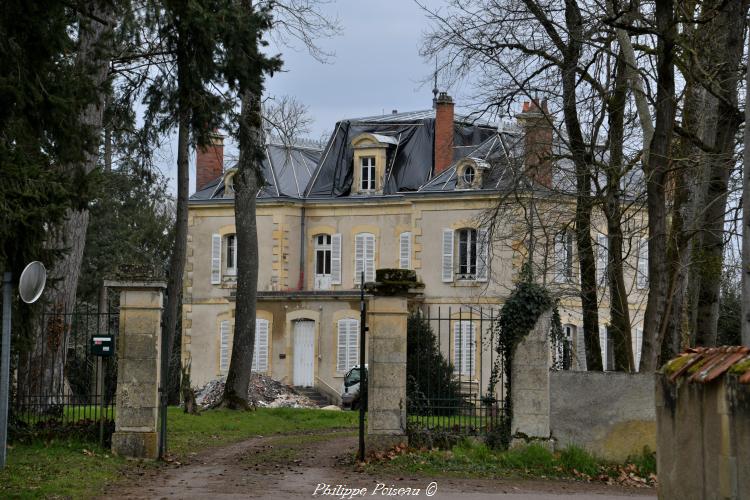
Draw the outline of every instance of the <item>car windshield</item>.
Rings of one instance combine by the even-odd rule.
[[[360,382],[360,368],[354,368],[345,376],[345,381],[344,381],[346,388],[356,384]]]

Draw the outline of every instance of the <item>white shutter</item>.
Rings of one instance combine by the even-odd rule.
[[[475,327],[472,321],[456,321],[454,324],[454,371],[464,377],[473,377],[475,366]]]
[[[342,238],[341,234],[333,234],[331,241],[331,284],[341,284],[342,280],[341,256],[342,244]]]
[[[337,334],[338,338],[337,347],[337,371],[342,372],[346,371],[347,359],[348,328],[347,320],[343,319],[338,321],[338,330]]]
[[[599,325],[599,337],[601,353],[602,364],[603,370],[607,370],[612,368],[608,366],[609,355],[608,357],[608,336],[607,327],[604,325]]]
[[[355,237],[355,250],[354,255],[355,259],[354,276],[353,278],[355,287],[359,286],[361,282],[361,275],[364,270],[364,234],[357,234]]]
[[[220,372],[224,372],[228,371],[230,358],[229,342],[230,336],[230,323],[227,319],[220,322],[220,353],[219,366]]]
[[[645,239],[640,239],[638,249],[637,277],[636,284],[638,289],[644,289],[648,287],[648,241]]]
[[[211,284],[221,284],[221,266],[222,236],[219,234],[212,234],[212,241],[211,264]]]
[[[347,371],[358,364],[359,352],[358,348],[359,332],[359,321],[351,318],[348,322],[348,341],[347,348],[348,352],[347,355],[348,363],[346,369]]]
[[[553,279],[555,283],[562,283],[566,281],[565,277],[566,255],[565,240],[564,242],[565,233],[559,233],[555,235],[554,242],[554,261],[553,270],[554,274]]]
[[[596,265],[597,277],[597,281],[600,286],[606,287],[607,281],[608,251],[608,239],[606,235],[601,235],[597,235],[597,261]]]
[[[402,269],[411,269],[412,236],[412,232],[405,232],[401,234],[399,239],[400,243],[399,262],[399,267]]]
[[[337,364],[337,372],[345,372],[357,365],[359,353],[358,350],[359,328],[359,321],[355,319],[340,319],[337,324],[338,333]]]
[[[477,281],[485,282],[488,280],[489,262],[488,263],[489,255],[489,242],[488,231],[485,229],[479,229],[477,232],[478,237],[477,246]]]
[[[374,282],[376,277],[375,268],[375,236],[371,234],[366,234],[364,239],[365,241],[365,282]]]
[[[269,326],[269,321],[264,319],[256,319],[255,343],[252,367],[252,371],[257,372],[266,372],[268,369],[268,348]]]
[[[642,346],[643,330],[641,329],[636,329],[633,338],[633,353],[635,365],[635,371],[638,372],[639,370],[641,355]]]
[[[447,228],[443,229],[442,248],[442,282],[454,282],[453,265],[454,239],[454,230]]]

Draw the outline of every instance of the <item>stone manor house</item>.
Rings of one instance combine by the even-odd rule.
[[[324,149],[268,143],[263,167],[266,183],[258,195],[257,215],[260,260],[254,369],[290,385],[314,387],[336,403],[345,373],[358,362],[359,300],[360,273],[373,282],[376,268],[413,269],[424,286],[421,306],[455,311],[441,342],[464,379],[487,380],[490,369],[487,353],[477,340],[479,306],[499,308],[512,288],[526,254],[524,239],[508,236],[512,231],[495,230],[491,239],[484,221],[501,196],[516,187],[513,174],[520,166],[529,188],[541,193],[542,203],[566,205],[551,189],[556,162],[552,162],[553,130],[537,102],[526,103],[513,124],[498,126],[455,114],[452,97],[440,92],[428,110],[340,120]],[[192,359],[192,382],[198,386],[227,373],[234,325],[237,256],[233,195],[234,168],[224,168],[223,139],[217,135],[210,146],[197,152],[197,190],[189,201],[188,258],[184,285],[183,328],[183,357]],[[549,286],[564,288],[577,281],[572,232],[562,225],[550,245],[547,272]],[[644,243],[628,257],[634,352],[639,358],[647,256]],[[585,369],[581,331],[580,303],[573,292],[562,300],[560,311],[565,334],[573,347],[573,369]],[[609,307],[604,289],[600,307],[601,339],[605,354],[611,352],[606,335]],[[524,217],[511,206],[495,224],[501,228],[516,228]],[[606,262],[606,235],[597,232],[596,238],[600,272]]]

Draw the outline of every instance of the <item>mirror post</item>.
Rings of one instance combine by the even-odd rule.
[[[4,469],[6,463],[7,441],[8,416],[10,364],[11,320],[12,282],[12,274],[9,272],[5,272],[3,278],[3,296],[2,305],[3,309],[2,322],[2,338],[0,352],[0,469]]]

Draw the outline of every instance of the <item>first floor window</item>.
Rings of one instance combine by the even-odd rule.
[[[316,236],[315,246],[316,260],[316,275],[331,275],[331,235],[327,234],[321,234]]]
[[[470,321],[456,321],[454,324],[454,354],[453,361],[455,373],[462,377],[473,377],[475,373],[476,343],[475,324]]]
[[[648,240],[644,239],[639,239],[638,245],[636,279],[637,288],[641,290],[648,288],[649,284],[648,269]]]
[[[363,272],[365,282],[375,282],[375,235],[368,233],[358,233],[355,237],[355,258],[354,283],[355,287],[360,285]]]
[[[338,321],[337,325],[338,333],[337,372],[346,372],[358,364],[359,354],[359,320],[351,318],[346,318]]]
[[[555,236],[554,274],[554,282],[562,283],[571,281],[573,276],[573,233],[570,231],[563,231]]]
[[[237,246],[236,234],[231,234],[226,236],[225,240],[226,254],[226,269],[225,273],[228,275],[236,275]]]
[[[467,228],[457,231],[458,241],[458,279],[475,279],[477,268],[477,232],[475,229]]]
[[[361,157],[361,182],[360,189],[363,191],[370,191],[375,190],[375,178],[376,174],[375,163],[375,157]]]

